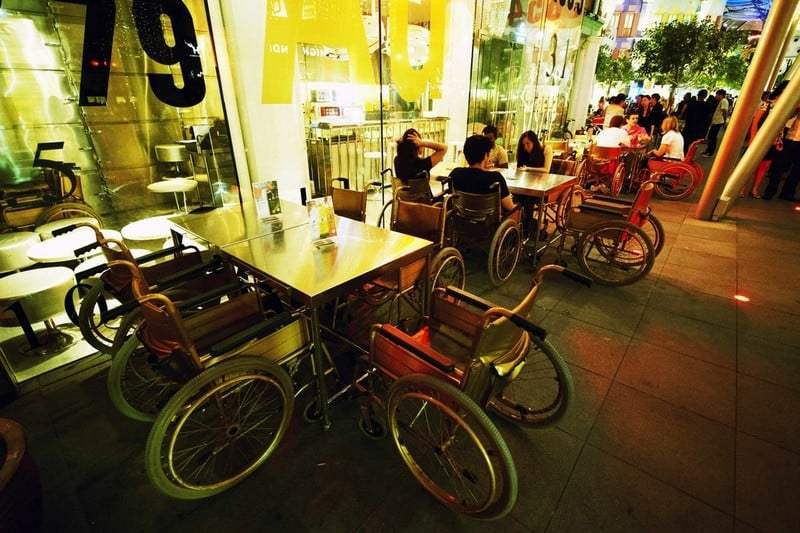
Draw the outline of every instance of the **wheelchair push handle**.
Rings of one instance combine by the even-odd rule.
[[[539,339],[544,341],[547,336],[547,331],[524,317],[507,309],[500,307],[493,307],[486,312],[487,316],[495,315],[505,317],[517,326]]]

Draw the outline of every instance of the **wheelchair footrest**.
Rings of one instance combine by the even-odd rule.
[[[260,322],[237,333],[223,341],[212,346],[209,350],[209,354],[213,357],[223,355],[249,341],[263,336],[284,326],[294,321],[295,317],[290,312],[286,312],[275,316],[263,322]]]

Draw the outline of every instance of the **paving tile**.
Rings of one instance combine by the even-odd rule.
[[[635,339],[628,348],[616,379],[619,382],[732,427],[735,425],[736,409],[736,375],[733,371]]]
[[[800,392],[800,352],[797,348],[770,341],[762,338],[748,336],[740,333],[738,337],[738,372],[795,390]]]
[[[652,344],[703,360],[718,365],[732,369],[736,369],[736,331],[715,325],[654,308],[647,308],[635,333],[634,337]]]
[[[737,293],[745,295],[750,298],[751,303],[795,315],[800,315],[800,290],[788,290],[784,280],[755,280],[743,279],[738,282]]]
[[[541,324],[548,332],[548,338],[567,361],[590,371],[609,378],[613,378],[622,359],[629,341],[630,337],[570,317],[554,311]]]
[[[736,514],[738,519],[763,531],[797,531],[800,527],[800,507],[797,500],[797,491],[800,484],[800,456],[753,437],[740,433],[737,436],[736,463]]]
[[[14,401],[0,410],[0,417],[12,419],[23,426],[28,439],[32,439],[42,435],[48,435],[52,433],[52,421],[47,406],[46,402],[40,391],[35,391]]]
[[[800,321],[797,316],[749,302],[737,305],[738,315],[738,331],[748,335],[759,337],[800,348]]]
[[[635,330],[645,309],[644,304],[638,304],[627,299],[606,294],[582,300],[574,299],[563,300],[555,306],[554,311],[624,335],[631,335]]]
[[[787,287],[797,287],[800,283],[800,271],[797,254],[788,253],[756,248],[743,248],[739,253],[737,260],[737,274],[739,279],[766,280],[772,280],[785,283]]]
[[[680,291],[701,292],[724,298],[731,298],[736,292],[737,285],[735,271],[727,271],[717,272],[711,277],[708,272],[667,262],[661,271],[658,282],[655,288],[656,292],[667,292],[672,291],[676,294]]]
[[[707,273],[715,278],[720,275],[728,278],[736,275],[737,269],[737,262],[735,259],[716,256],[701,252],[688,250],[683,248],[673,247],[668,258],[667,263],[669,265],[681,266],[703,271]]]
[[[738,381],[737,390],[738,430],[800,453],[800,419],[797,415],[800,411],[800,392],[792,390],[740,374]]]
[[[733,513],[734,485],[734,431],[730,428],[618,383],[613,383],[589,438],[589,443],[638,467],[657,478],[725,512]]]
[[[691,252],[698,252],[711,255],[734,259],[737,257],[737,250],[735,242],[723,242],[686,235],[681,232],[675,241],[674,248],[679,248],[687,250]]]
[[[70,487],[64,486],[52,487],[43,482],[42,503],[42,519],[40,531],[47,532],[54,532],[61,531],[79,533],[93,531],[90,527],[81,502],[78,496]],[[120,525],[124,525],[124,518],[114,530],[121,531]]]
[[[737,236],[736,227],[722,226],[718,223],[702,221],[696,221],[705,223],[705,225],[692,224],[684,223],[680,230],[680,236],[688,236],[700,238],[722,243],[737,243]]]
[[[734,330],[736,326],[736,304],[731,292],[726,299],[716,296],[665,283],[657,286],[651,299],[648,304],[649,307],[667,311],[686,317],[692,318]]]
[[[729,516],[588,444],[583,450],[566,490],[548,530],[554,532],[611,531],[703,531],[731,531],[733,519]]]
[[[611,380],[602,376],[574,365],[569,365],[574,384],[574,399],[563,419],[558,423],[558,427],[582,440],[586,440],[594,423],[603,401],[611,384]]]

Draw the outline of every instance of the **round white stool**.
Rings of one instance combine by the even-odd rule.
[[[41,354],[51,353],[59,351],[72,342],[72,338],[58,330],[52,318],[64,311],[64,303],[67,292],[75,285],[75,278],[71,269],[64,267],[47,267],[49,268],[34,269],[16,273],[0,278],[0,305],[5,308],[16,306],[17,319],[26,331],[31,348]],[[44,322],[47,329],[43,335],[34,335],[30,329],[30,323]]]
[[[197,181],[192,179],[179,177],[179,178],[166,179],[158,182],[152,183],[146,187],[152,192],[165,194],[172,193],[174,196],[177,210],[181,211],[180,204],[178,198],[178,193],[181,193],[183,197],[183,212],[188,212],[186,193],[196,189],[198,185]]]
[[[40,242],[40,238],[38,234],[33,232],[14,232],[10,233],[0,234],[0,273],[15,271],[32,265],[34,262],[28,258],[27,251],[34,245]]]
[[[99,222],[97,219],[90,217],[76,217],[57,220],[36,227],[35,232],[40,236],[42,240],[53,238],[53,231],[55,231],[72,225],[81,224],[88,224],[99,227]]]
[[[76,261],[75,250],[96,242],[96,236],[94,230],[88,227],[82,227],[68,233],[41,242],[32,246],[27,253],[29,259],[38,263],[63,263]],[[101,233],[107,238],[118,240],[122,240],[122,235],[116,230],[102,229]],[[97,247],[85,255],[90,256],[99,254],[101,250]]]
[[[140,241],[159,240],[169,238],[171,234],[170,231],[173,226],[167,216],[158,216],[143,219],[132,222],[128,224],[121,229],[121,233],[124,239],[130,241]]]

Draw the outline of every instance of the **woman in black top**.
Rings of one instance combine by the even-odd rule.
[[[525,167],[536,168],[543,167],[545,162],[545,157],[543,148],[534,132],[529,130],[523,133],[519,140],[517,150],[517,168]]]
[[[422,139],[418,131],[412,128],[406,131],[398,143],[396,156],[394,160],[395,174],[403,183],[423,172],[430,172],[433,166],[442,161],[447,150],[447,145]],[[433,154],[425,158],[421,157],[424,148],[434,150]]]

